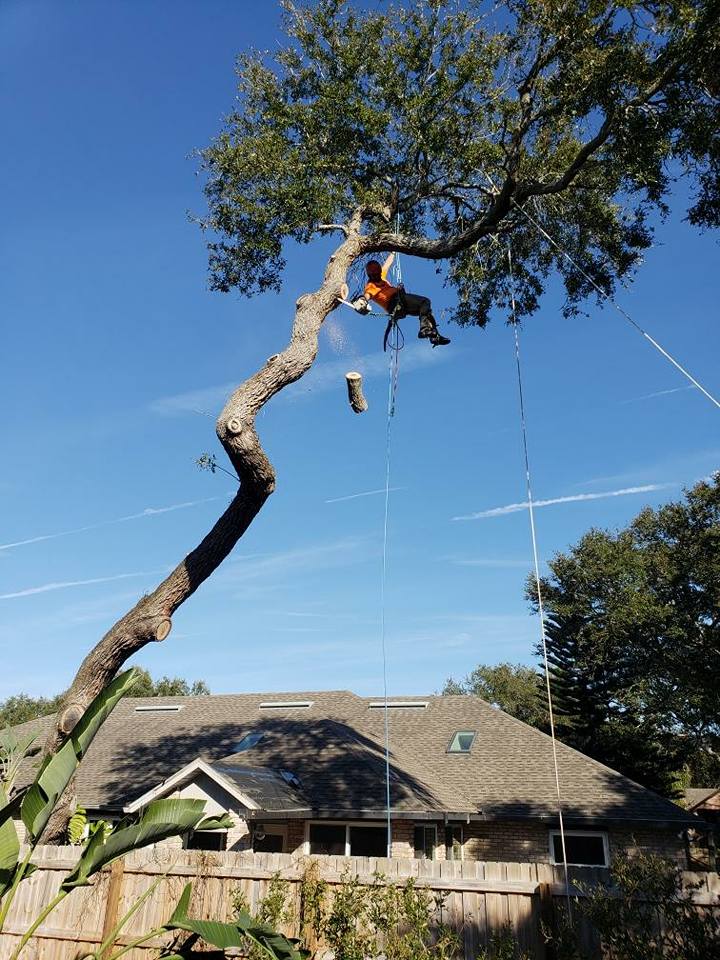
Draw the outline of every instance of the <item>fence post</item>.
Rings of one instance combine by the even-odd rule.
[[[116,925],[118,920],[119,907],[124,875],[124,859],[118,859],[111,864],[110,877],[101,937],[103,942]],[[108,956],[112,953],[113,943],[110,943],[104,952],[103,958]]]
[[[541,941],[545,941],[545,960],[555,960],[556,954],[554,940],[556,929],[556,921],[554,900],[551,883],[541,882],[539,886],[540,908],[540,927]]]

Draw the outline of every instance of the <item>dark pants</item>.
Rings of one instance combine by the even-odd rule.
[[[436,323],[432,312],[431,301],[426,297],[406,292],[402,289],[388,304],[389,312],[399,319],[408,315],[420,317],[420,331],[426,333],[436,330]]]

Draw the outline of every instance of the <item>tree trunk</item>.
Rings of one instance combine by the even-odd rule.
[[[359,235],[361,216],[358,212],[350,223],[346,239],[329,259],[321,287],[313,293],[301,296],[297,302],[290,342],[283,351],[270,357],[263,367],[238,387],[227,402],[216,423],[216,432],[241,482],[237,494],[206,536],[150,594],[146,595],[107,632],[84,659],[68,691],[45,746],[46,754],[57,751],[89,705],[129,658],[149,642],[164,640],[170,633],[173,614],[222,563],[251,524],[275,488],[275,472],[263,449],[255,427],[256,414],[279,391],[302,377],[312,365],[317,354],[319,332],[326,317],[337,305],[348,267],[361,252],[364,238]],[[67,822],[75,807],[74,792],[70,788],[59,803],[43,836],[43,842],[63,842],[66,835]]]

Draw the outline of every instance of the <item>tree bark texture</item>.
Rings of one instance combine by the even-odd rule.
[[[346,374],[346,380],[348,392],[348,399],[351,407],[355,413],[360,413],[365,412],[368,408],[368,404],[363,392],[362,381],[362,375],[358,372],[351,371]]]

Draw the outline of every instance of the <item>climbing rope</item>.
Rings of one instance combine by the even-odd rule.
[[[399,372],[399,357],[402,346],[402,334],[396,321],[391,325],[386,430],[385,474],[383,537],[381,588],[380,605],[380,625],[383,685],[384,726],[385,780],[387,856],[391,858],[392,852],[391,796],[390,783],[390,743],[387,666],[386,623],[386,593],[388,546],[388,530],[390,495],[391,465],[391,427],[395,412]],[[399,285],[402,281],[402,273],[398,255],[393,265],[395,282]]]
[[[522,374],[520,350],[519,329],[516,314],[514,274],[511,249],[508,245],[507,253],[512,317],[514,336],[521,427],[525,469],[527,501],[533,554],[534,572],[537,594],[546,690],[548,709],[560,836],[561,842],[565,882],[565,888],[569,918],[571,915],[570,887],[566,846],[555,728],[549,664],[546,639],[546,623],[543,605],[533,501]]]

